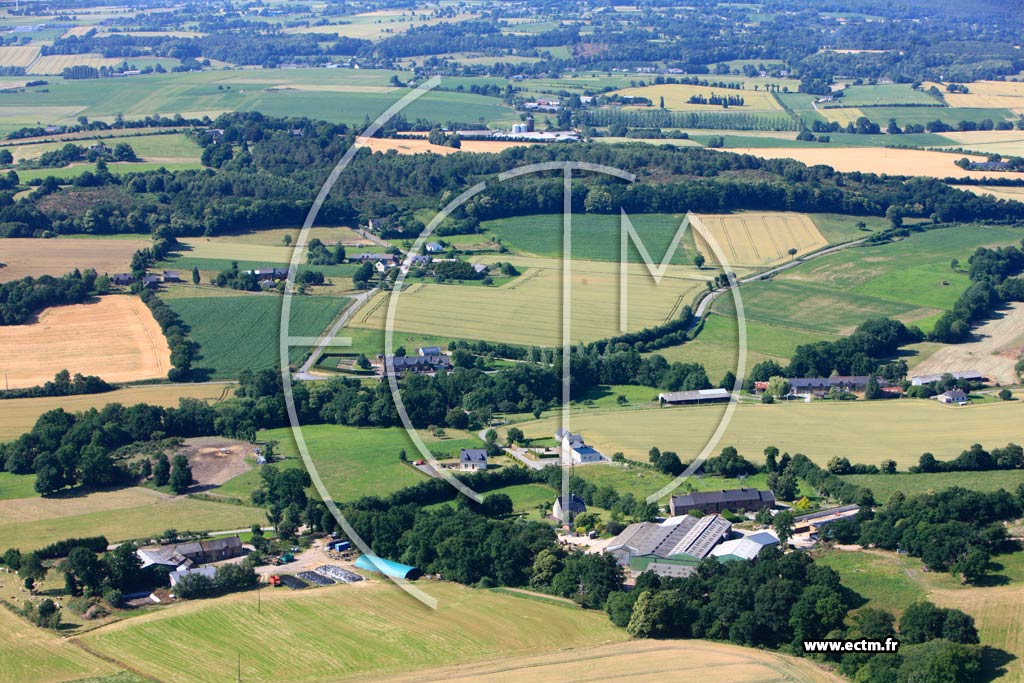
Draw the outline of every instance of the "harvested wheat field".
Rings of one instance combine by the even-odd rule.
[[[759,266],[768,265],[790,259],[789,249],[795,249],[798,256],[826,246],[828,242],[808,216],[800,213],[760,212],[744,212],[730,215],[700,215],[701,221],[723,252],[730,266]],[[706,258],[709,264],[719,265],[712,249],[698,232],[694,230],[693,235],[697,248]]]
[[[727,110],[747,113],[754,112],[781,112],[782,108],[771,93],[766,91],[742,90],[683,84],[661,84],[648,86],[627,88],[610,93],[628,97],[646,97],[657,106],[663,97],[665,108],[672,111],[725,111],[720,104],[691,104],[689,100],[691,96],[701,96],[709,99],[712,95],[724,96],[743,97],[744,105],[734,107]]]
[[[68,412],[77,412],[93,408],[101,408],[111,402],[129,406],[141,403],[166,407],[177,407],[181,398],[192,398],[214,403],[230,396],[234,390],[234,385],[227,383],[196,383],[192,384],[152,384],[131,386],[100,394],[3,400],[0,404],[0,442],[13,439],[30,430],[40,415],[52,409],[61,408]]]
[[[10,389],[42,385],[63,368],[75,373],[97,375],[109,382],[125,382],[164,377],[170,368],[170,350],[159,326],[141,299],[135,296],[113,295],[100,298],[94,302],[45,309],[32,324],[0,327],[0,347],[6,350],[0,360],[0,368]]]
[[[942,133],[942,137],[956,141],[958,147],[981,153],[998,153],[1003,155],[1024,156],[1024,131],[1016,130],[1008,131],[971,131]]]
[[[28,67],[39,55],[41,46],[35,45],[0,46],[0,67]]]
[[[525,657],[494,660],[485,664],[455,666],[422,671],[413,675],[390,677],[392,683],[447,681],[488,681],[492,683],[512,683],[525,680],[541,683],[568,681],[628,680],[634,683],[659,683],[667,678],[689,681],[717,680],[744,683],[772,681],[787,681],[803,683],[838,682],[843,679],[817,666],[812,662],[784,655],[733,645],[696,640],[665,640],[661,641],[639,641]]]
[[[34,61],[31,67],[26,70],[29,75],[47,75],[60,74],[66,68],[77,66],[89,66],[97,68],[104,67],[116,67],[126,60],[122,58],[106,58],[99,54],[88,53],[84,54],[62,54],[43,56]]]
[[[1024,107],[1024,82],[1004,81],[978,81],[967,84],[969,92],[965,94],[959,93],[948,93],[944,85],[931,82],[922,83],[922,89],[926,90],[934,85],[943,93],[943,97],[951,107],[960,108],[1002,108],[1015,109]]]
[[[754,155],[766,159],[793,159],[809,165],[827,165],[843,173],[856,171],[881,174],[943,178],[950,177],[960,178],[964,177],[977,178],[992,177],[990,172],[964,170],[955,165],[956,161],[964,157],[981,162],[986,160],[985,156],[908,149],[831,147],[825,145],[814,148],[732,148],[729,152]],[[1024,173],[1001,172],[996,175],[1001,178],[1015,178],[1024,179]]]
[[[1017,360],[1024,352],[1024,303],[1012,303],[1006,310],[972,330],[972,342],[942,346],[931,356],[914,366],[914,375],[937,374],[967,370],[977,370],[994,381],[1003,384],[1017,384],[1017,376],[1014,368]]]
[[[31,276],[36,277],[43,275],[59,276],[70,272],[77,268],[81,270],[92,268],[98,272],[111,274],[128,270],[133,253],[148,246],[148,240],[122,239],[60,239],[44,240],[28,238],[10,238],[0,241],[0,283]]]
[[[959,609],[975,617],[981,642],[986,645],[1001,649],[1013,655],[1012,660],[1005,665],[1006,673],[997,678],[1009,681],[1019,681],[1024,679],[1024,660],[1019,656],[1024,650],[1024,586],[1016,583],[1009,585],[980,588],[933,590],[928,595],[928,599],[940,607]]]
[[[834,107],[830,108],[823,108],[818,111],[830,122],[835,122],[845,126],[851,123],[855,123],[857,119],[865,115],[861,109],[856,107]]]
[[[375,152],[383,152],[394,150],[401,154],[414,154],[430,152],[445,155],[458,152],[493,153],[498,153],[512,147],[533,145],[538,143],[514,141],[486,140],[463,140],[459,149],[429,143],[426,139],[402,139],[360,138],[362,144]]]

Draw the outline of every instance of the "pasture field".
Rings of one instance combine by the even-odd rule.
[[[844,475],[843,479],[871,489],[878,501],[885,502],[895,491],[901,491],[908,497],[919,494],[937,491],[956,486],[978,491],[994,491],[1001,488],[1014,493],[1020,484],[1024,483],[1024,472],[1017,470],[1001,471],[963,472],[943,472],[912,474],[878,475]]]
[[[349,337],[352,341],[352,345],[348,347],[337,347],[333,350],[343,353],[362,353],[370,357],[384,352],[384,328],[372,329],[351,327],[347,326],[341,332],[342,336]],[[417,348],[428,346],[439,346],[446,350],[450,342],[456,340],[450,337],[393,331],[393,344],[395,348],[402,346],[411,354],[415,354]]]
[[[176,609],[149,613],[79,637],[83,644],[102,655],[110,656],[153,678],[172,683],[179,681],[221,681],[237,672],[238,634],[245,631],[247,644],[242,653],[242,675],[246,681],[322,681],[327,671],[332,681],[363,679],[369,674],[380,678],[429,667],[488,662],[499,657],[524,656],[628,640],[625,632],[611,624],[606,615],[547,600],[534,600],[498,592],[477,590],[442,582],[421,583],[419,587],[438,600],[438,610],[428,609],[388,582],[373,581],[306,591],[267,591],[263,596],[261,614],[257,618],[253,595],[243,594],[179,605]],[[181,661],[203,661],[203,667],[181,667]],[[282,647],[282,634],[286,634],[287,648]]]
[[[843,95],[832,103],[821,104],[822,108],[843,107],[851,107],[889,105],[909,105],[936,106],[941,104],[937,99],[926,92],[928,85],[923,85],[921,90],[913,90],[909,84],[878,84],[874,85],[849,85],[843,91]]]
[[[410,461],[418,458],[416,447],[402,428],[375,429],[330,425],[307,425],[302,427],[302,434],[319,473],[332,497],[340,502],[364,496],[385,496],[394,491],[421,482],[425,476],[410,465],[402,463],[397,456],[404,448]],[[290,427],[258,432],[259,441],[279,441],[277,451],[287,459],[276,466],[304,468]],[[248,499],[249,492],[259,486],[259,470],[251,470],[237,477],[217,489],[218,494]],[[424,433],[423,437],[430,448],[441,441]]]
[[[974,617],[982,643],[1009,653],[1011,661],[1003,663],[986,662],[985,680],[1018,681],[1024,674],[1024,663],[1020,657],[1024,652],[1024,587],[1021,583],[1020,566],[1023,552],[994,556],[992,566],[995,575],[1009,580],[1008,585],[964,586],[948,574],[922,571],[921,560],[882,551],[860,551],[856,552],[828,552],[816,559],[839,572],[843,584],[868,599],[868,604],[899,613],[915,600],[926,599],[941,607],[960,609]]]
[[[493,660],[486,664],[450,667],[420,671],[413,675],[388,678],[394,683],[430,683],[442,681],[464,682],[486,680],[492,683],[515,683],[526,680],[542,683],[587,680],[627,680],[637,683],[658,683],[674,675],[686,681],[727,680],[736,683],[751,683],[769,681],[798,681],[802,683],[839,683],[842,679],[807,660],[767,651],[699,640],[639,640],[551,654]]]
[[[661,355],[669,361],[696,362],[703,365],[711,381],[716,382],[728,372],[736,372],[738,349],[738,329],[735,319],[719,315],[710,315],[696,338],[681,345],[657,350],[653,353]],[[747,370],[759,362],[771,359],[785,366],[798,345],[834,339],[834,335],[822,332],[815,332],[747,320]]]
[[[553,259],[515,257],[504,259],[514,263],[523,275],[499,287],[466,287],[418,282],[411,284],[397,299],[393,329],[406,332],[471,339],[485,339],[523,345],[555,345],[561,343],[562,261]],[[572,261],[571,286],[572,292],[571,330],[574,340],[593,340],[617,334],[619,330],[619,264],[594,261]],[[660,285],[655,284],[644,265],[629,265],[627,329],[636,330],[672,319],[704,284],[693,268],[670,266]],[[391,293],[379,293],[354,317],[350,326],[384,330]]]
[[[126,382],[164,377],[170,368],[170,350],[159,326],[139,297],[124,295],[109,295],[87,303],[45,309],[32,324],[0,327],[0,345],[5,351],[0,367],[10,388],[21,388],[41,385],[63,369],[86,375],[98,375],[109,382]]]
[[[1020,239],[1021,231],[1011,228],[969,225],[931,230],[896,242],[875,246],[858,246],[825,256],[779,274],[770,281],[756,281],[743,286],[743,301],[748,322],[779,325],[819,333],[846,334],[862,321],[872,317],[889,316],[920,324],[926,330],[934,317],[951,308],[969,282],[965,274],[949,269],[950,258],[957,257],[964,263],[976,247],[1013,244]],[[716,312],[734,316],[732,297],[720,297],[712,307]]]
[[[235,261],[241,270],[275,267],[287,268],[294,252],[293,247],[283,245],[283,238],[286,233],[296,240],[300,229],[294,228],[213,237],[183,238],[177,251],[157,266],[189,271],[196,266],[205,276],[204,281],[208,282],[211,275],[230,269]],[[328,244],[340,241],[349,244],[348,250],[355,254],[352,244],[366,245],[371,243],[347,228],[324,228],[312,228],[309,239],[318,238]],[[311,266],[306,264],[306,254],[301,254],[298,273],[314,269],[330,277],[349,278],[358,267],[356,263]],[[316,288],[312,293],[323,293],[322,289]]]
[[[895,119],[901,128],[909,124],[919,124],[926,125],[932,121],[938,120],[954,127],[961,121],[981,122],[987,119],[997,122],[1004,120],[1010,120],[1014,121],[1018,118],[1009,110],[1004,108],[964,107],[875,107],[869,109],[869,118],[884,129],[890,118]]]
[[[135,135],[96,138],[110,148],[120,143],[128,143],[133,149],[139,158],[148,161],[158,161],[162,160],[179,162],[189,160],[199,161],[202,149],[186,135],[178,133],[171,134]],[[31,159],[36,159],[44,153],[62,148],[68,141],[48,143],[18,144],[3,145],[8,147],[18,162]],[[94,142],[86,138],[80,138],[79,145],[88,145]]]
[[[224,383],[211,384],[161,384],[129,386],[100,394],[55,397],[10,399],[0,400],[0,442],[15,438],[31,429],[40,415],[55,408],[62,408],[68,412],[76,412],[94,408],[100,408],[110,403],[118,403],[127,406],[143,403],[175,408],[181,398],[193,398],[216,402],[233,394],[233,385]],[[4,487],[0,483],[0,498],[5,497],[3,493]]]
[[[171,496],[146,488],[135,487],[107,491],[43,498],[38,496],[23,498],[0,500],[0,544],[4,547],[19,547],[24,551],[38,548],[67,537],[81,537],[103,534],[112,542],[155,535],[170,527],[185,530],[216,530],[244,528],[254,523],[266,521],[264,510],[244,505],[232,505]]]
[[[89,653],[50,630],[39,628],[0,605],[0,628],[7,635],[0,643],[0,681],[32,681],[40,683],[59,683],[67,681],[111,676],[121,671],[117,666]]]
[[[83,270],[91,267],[101,274],[127,271],[134,252],[149,246],[149,239],[57,239],[43,240],[31,238],[6,238],[0,245],[0,282],[7,282],[29,276],[51,275],[57,277],[71,272],[76,268]]]
[[[944,345],[914,367],[914,374],[939,374],[963,368],[975,369],[996,382],[1003,384],[1016,384],[1019,380],[1015,367],[1016,362],[1024,353],[1024,304],[1012,303],[972,330],[972,341],[960,344]]]
[[[5,67],[28,67],[35,59],[39,57],[40,49],[40,45],[11,45],[0,47],[0,66]]]
[[[1016,81],[975,81],[968,85],[969,92],[965,94],[945,92],[945,85],[928,82],[923,83],[922,87],[926,89],[934,85],[942,91],[944,98],[952,108],[1002,108],[1014,110],[1024,109],[1024,82]]]
[[[193,367],[200,371],[207,371],[212,378],[234,378],[243,369],[273,368],[279,365],[279,338],[282,297],[272,294],[252,294],[231,296],[208,296],[181,298],[167,298],[166,302],[191,329],[191,336],[200,346],[200,357]],[[293,297],[289,331],[294,336],[318,336],[349,301],[344,297]],[[301,359],[308,349],[292,347],[290,357],[292,362]]]
[[[162,169],[170,171],[187,170],[202,168],[199,160],[191,161],[165,162],[161,161],[141,162],[114,162],[107,165],[111,174],[118,175],[129,173],[140,173]],[[22,183],[51,176],[69,182],[86,172],[92,172],[96,170],[95,164],[87,163],[76,163],[68,166],[59,168],[22,169],[16,170]]]
[[[928,450],[941,460],[954,458],[972,442],[995,446],[1020,440],[1019,421],[1024,414],[1024,404],[1019,401],[993,403],[954,409],[929,400],[903,399],[886,401],[821,402],[772,405],[738,404],[718,448],[733,445],[749,459],[758,460],[765,446],[773,445],[792,454],[800,451],[823,467],[834,456],[848,457],[852,463],[878,464],[891,457],[902,470],[918,462],[920,454]],[[572,414],[571,430],[583,433],[587,441],[607,455],[621,450],[630,459],[646,461],[651,446],[676,451],[684,461],[696,457],[717,427],[726,409],[723,405],[642,410],[594,411]],[[559,425],[558,415],[517,425],[530,438],[548,437]]]
[[[642,86],[626,88],[610,93],[622,96],[645,97],[652,101],[654,109],[659,106],[660,98],[664,97],[665,109],[672,111],[732,111],[750,113],[779,113],[783,109],[770,93],[762,90],[745,89],[741,90],[694,85],[672,84]],[[716,104],[691,104],[687,101],[693,96],[702,96],[709,99],[712,95],[725,96],[738,96],[744,98],[744,105],[725,108]],[[731,80],[724,76],[722,80]]]
[[[809,147],[793,148],[751,147],[730,149],[730,151],[752,155],[767,159],[793,159],[809,165],[825,165],[842,172],[858,171],[867,173],[944,178],[983,178],[991,175],[981,171],[964,170],[955,165],[956,161],[964,157],[976,161],[985,161],[985,157],[978,155],[907,149],[860,147],[835,147],[831,145],[818,145]],[[1000,177],[1024,177],[1024,173],[1005,172]]]
[[[477,18],[479,14],[462,12],[450,17],[435,17],[430,11],[416,9],[394,10],[389,9],[362,13],[346,16],[337,24],[317,26],[297,26],[285,29],[285,33],[319,33],[328,36],[334,35],[360,39],[377,40],[403,33],[411,29],[445,23],[466,21]]]
[[[798,256],[814,251],[827,245],[827,241],[808,215],[788,212],[743,212],[726,215],[702,214],[700,218],[703,225],[722,250],[729,266],[766,266],[790,260],[789,249],[796,249]],[[719,265],[718,259],[702,235],[694,231],[692,235],[698,251],[704,255],[710,264]]]
[[[644,499],[670,482],[674,478],[659,471],[614,463],[603,465],[595,465],[577,468],[574,474],[598,486],[609,486],[615,489],[620,495],[631,494],[638,499]],[[692,491],[712,491],[743,487],[767,488],[767,474],[759,474],[738,479],[698,474],[685,481],[676,491],[676,495]],[[800,479],[798,493],[815,499],[816,492]],[[747,458],[759,465],[764,461],[760,454],[747,453]],[[672,450],[666,446],[661,450]],[[646,453],[643,461],[647,462]]]

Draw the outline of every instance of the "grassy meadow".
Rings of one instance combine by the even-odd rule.
[[[916,234],[897,242],[875,246],[860,246],[823,257],[780,274],[771,280],[754,282],[743,286],[743,301],[748,322],[777,325],[820,334],[846,334],[862,321],[874,317],[886,316],[917,323],[926,331],[942,311],[950,309],[969,282],[967,274],[950,269],[950,260],[956,256],[963,264],[976,247],[1013,244],[1021,238],[1021,230],[1005,227],[965,225],[938,229]],[[733,303],[731,297],[721,297],[712,308],[726,316],[732,313]]]
[[[943,490],[952,487],[960,487],[977,491],[993,491],[1002,489],[1015,493],[1020,485],[1024,483],[1024,471],[1016,470],[999,470],[975,472],[944,472],[911,474],[907,473],[891,475],[845,475],[844,479],[857,485],[866,487],[871,489],[877,500],[884,502],[898,490],[908,496]]]
[[[210,502],[191,498],[170,496],[148,489],[135,487],[86,494],[70,492],[62,496],[43,498],[38,496],[0,500],[0,546],[31,550],[68,537],[81,537],[103,534],[112,542],[155,535],[169,528],[184,530],[218,530],[244,528],[266,520],[264,511],[253,507]]]
[[[0,628],[6,635],[0,642],[0,681],[32,681],[36,683],[59,683],[65,681],[90,679],[96,680],[117,674],[122,670],[114,664],[88,652],[51,631],[38,628],[5,607],[0,605]]]
[[[283,590],[263,590],[262,607],[257,616],[254,594],[238,594],[214,600],[197,601],[133,618],[79,637],[82,644],[102,655],[112,656],[147,676],[171,683],[179,681],[219,682],[236,675],[240,653],[243,680],[256,682],[288,680],[298,682],[323,680],[326,670],[334,680],[370,675],[378,678],[427,667],[489,660],[503,656],[522,656],[569,648],[625,641],[628,637],[601,613],[581,610],[574,606],[521,598],[510,594],[471,589],[448,583],[421,582],[418,587],[439,601],[438,610],[430,610],[391,584],[374,581],[298,592]],[[181,661],[204,662],[202,666],[182,668]]]

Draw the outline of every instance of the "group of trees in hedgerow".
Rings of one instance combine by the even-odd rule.
[[[92,489],[136,482],[139,473],[130,471],[121,449],[132,444],[162,440],[169,437],[184,438],[215,434],[217,414],[214,408],[200,400],[183,398],[178,408],[166,408],[141,404],[125,407],[114,402],[99,410],[94,408],[78,413],[69,413],[59,408],[46,412],[38,418],[32,430],[17,439],[0,445],[0,470],[18,474],[36,474],[36,491],[45,495],[78,485]],[[160,481],[161,464],[158,460],[153,470],[158,485],[170,484],[173,469],[186,469],[187,461],[176,468],[168,466],[166,480]],[[183,492],[191,482],[191,475],[188,471],[187,482],[175,484],[175,492]]]
[[[970,340],[972,324],[988,316],[1002,303],[1012,301],[1024,301],[1024,279],[1015,276],[1024,271],[1024,249],[1012,246],[997,248],[978,247],[968,260],[968,275],[972,283],[959,297],[951,311],[947,311],[936,323],[930,336],[933,340],[946,343],[958,343]],[[959,263],[955,259],[950,265],[959,268]]]
[[[113,390],[115,388],[97,376],[76,373],[72,376],[66,368],[56,373],[53,380],[45,382],[43,385],[21,389],[0,390],[0,398],[29,398],[66,396],[101,393]]]
[[[32,317],[44,308],[85,302],[91,296],[106,290],[110,285],[108,277],[98,275],[94,269],[81,272],[77,270],[58,278],[44,274],[38,278],[29,276],[24,278],[0,284],[0,325],[19,325],[27,323]]]
[[[952,471],[983,471],[1011,469],[1024,469],[1024,448],[1017,444],[1011,443],[1002,448],[995,448],[990,452],[985,450],[982,445],[976,443],[952,460],[944,461],[939,461],[929,452],[923,453],[920,457],[918,465],[910,468],[912,473],[922,473]]]
[[[1024,217],[1024,205],[960,191],[937,179],[903,179],[862,173],[837,173],[824,166],[809,167],[793,160],[770,160],[703,149],[644,145],[613,145],[581,143],[514,148],[498,154],[418,155],[385,155],[359,151],[318,213],[321,222],[369,221],[385,225],[425,208],[438,209],[440,198],[523,164],[565,161],[601,163],[635,172],[639,178],[632,184],[580,172],[574,183],[572,210],[617,213],[622,209],[632,213],[697,211],[716,212],[738,209],[803,211],[882,216],[894,205],[908,217],[933,218],[944,223],[977,220],[1015,220]],[[272,118],[253,112],[222,115],[210,127],[224,132],[215,136],[200,130],[194,135],[203,148],[208,168],[173,171],[164,169],[119,175],[96,171],[85,186],[63,187],[55,178],[43,179],[34,193],[18,202],[13,201],[14,188],[0,193],[0,234],[139,233],[179,235],[218,234],[301,223],[337,160],[355,141],[354,128],[306,119]],[[480,220],[562,211],[562,180],[553,173],[540,173],[496,184],[475,197],[451,217],[455,223],[475,226]],[[587,202],[589,191],[599,186],[607,201]],[[49,200],[56,194],[68,201]]]
[[[916,680],[970,682],[980,669],[982,651],[972,617],[957,610],[942,610],[927,602],[912,604],[901,617],[898,631],[892,614],[876,608],[862,608],[846,627],[848,611],[858,605],[858,597],[840,584],[840,576],[832,569],[818,565],[805,553],[784,554],[776,549],[766,549],[752,562],[719,563],[713,559],[704,562],[689,578],[663,578],[648,572],[641,575],[632,591],[611,593],[604,606],[612,621],[634,636],[644,638],[707,638],[804,655],[803,641],[840,638],[900,639],[899,653],[865,654],[831,656],[846,674],[866,683],[910,683]],[[923,671],[927,678],[915,678]]]

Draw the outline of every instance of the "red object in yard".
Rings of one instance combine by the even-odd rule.
[[[414,461],[414,465],[419,466],[421,466],[425,464],[425,462],[423,459],[419,459]]]
[[[268,581],[271,586],[277,587],[282,585],[281,577],[277,575],[274,575],[269,577]]]

